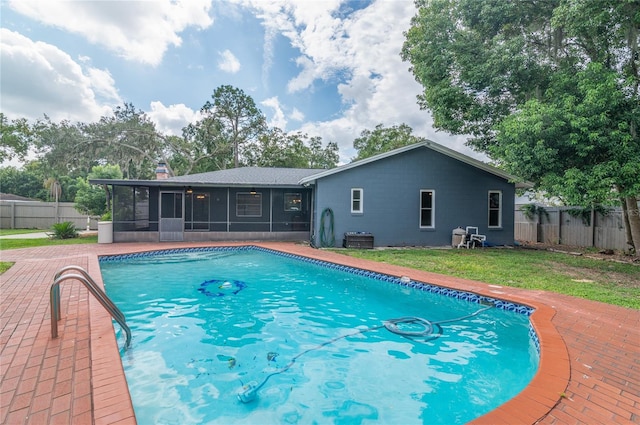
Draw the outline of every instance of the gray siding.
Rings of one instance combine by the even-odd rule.
[[[459,226],[478,226],[480,234],[486,234],[488,243],[500,245],[514,244],[514,208],[515,186],[504,179],[440,153],[424,148],[402,153],[321,178],[317,182],[315,197],[316,210],[318,218],[326,207],[334,211],[336,246],[341,246],[344,233],[354,231],[371,232],[375,237],[375,246],[441,246],[450,244],[452,230]],[[435,190],[435,227],[431,229],[420,229],[420,190]],[[488,229],[488,193],[491,189],[502,191],[502,227],[498,229]],[[352,214],[350,205],[351,188],[363,188],[363,214]],[[319,235],[320,224],[319,219],[314,225],[315,235]]]

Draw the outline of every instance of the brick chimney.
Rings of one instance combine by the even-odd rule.
[[[156,171],[156,178],[157,180],[161,180],[168,179],[169,175],[169,173],[165,162],[158,162],[158,164],[155,173]]]

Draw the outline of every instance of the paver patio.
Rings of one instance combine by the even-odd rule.
[[[97,255],[125,253],[179,247],[229,245],[193,243],[73,245],[1,251],[0,260],[16,262],[14,266],[0,277],[0,424],[136,424],[110,318],[104,310],[79,282],[70,280],[61,284],[61,319],[59,323],[59,338],[51,339],[49,292],[55,272],[69,264],[82,266],[101,284]],[[537,308],[534,325],[541,336],[542,352],[540,371],[526,390],[511,401],[475,422],[480,423],[607,424],[640,424],[640,310],[628,309],[547,292],[500,287],[357,259],[292,243],[261,243],[257,245],[398,276],[407,275],[413,279],[524,302]]]

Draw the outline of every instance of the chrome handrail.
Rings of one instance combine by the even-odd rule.
[[[129,327],[126,323],[125,316],[91,277],[86,270],[78,266],[71,265],[62,268],[55,274],[54,281],[50,289],[51,323],[51,332],[52,338],[58,338],[58,330],[57,323],[60,319],[60,283],[66,280],[73,279],[79,280],[110,314],[113,318],[121,327],[126,335],[125,349],[130,346],[131,338],[131,332]],[[70,270],[78,271],[80,274],[73,273],[63,274]]]

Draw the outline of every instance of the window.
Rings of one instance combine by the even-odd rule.
[[[182,210],[183,206],[182,193],[166,192],[161,193],[161,218],[182,218]]]
[[[502,191],[489,191],[488,196],[488,215],[489,219],[488,226],[493,228],[502,227],[502,223],[501,219],[502,215]]]
[[[149,226],[149,187],[144,187],[114,186],[113,191],[113,199],[114,207],[113,212],[114,230],[119,231],[146,230]]]
[[[351,188],[351,213],[363,213],[363,189],[359,188]]]
[[[301,211],[302,202],[302,198],[300,193],[284,193],[284,211]]]
[[[420,228],[434,228],[435,195],[434,190],[420,190]]]
[[[185,230],[209,230],[209,193],[196,193],[186,194],[185,214],[186,218],[185,223]]]
[[[244,193],[236,193],[236,216],[241,217],[262,217],[262,194],[255,192],[246,192]]]

